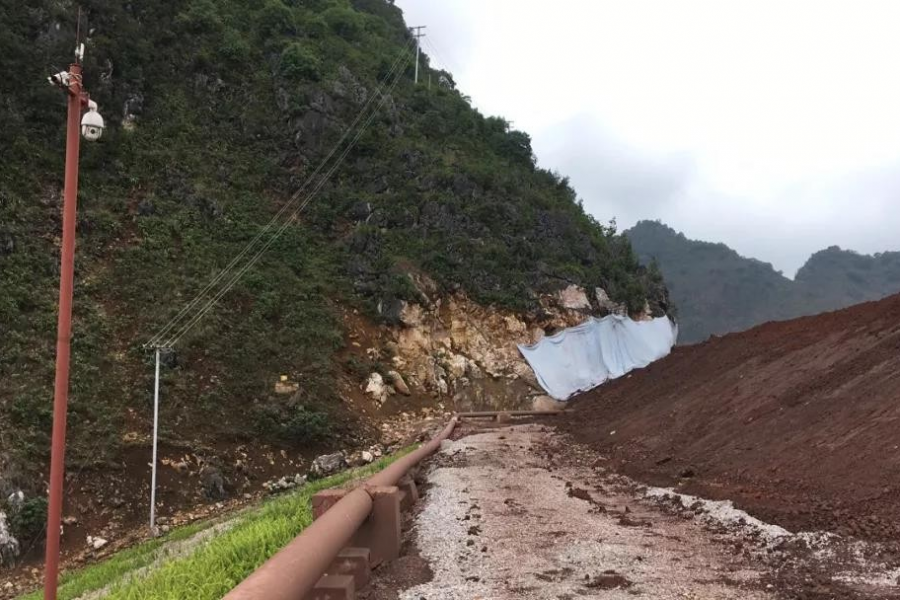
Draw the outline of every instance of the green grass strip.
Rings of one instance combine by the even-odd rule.
[[[59,589],[58,600],[72,600],[86,593],[112,586],[106,599],[127,600],[217,600],[234,587],[290,541],[312,522],[310,496],[321,490],[342,485],[352,480],[364,478],[379,471],[416,447],[411,447],[366,466],[339,474],[307,485],[295,492],[268,499],[262,506],[235,517],[238,521],[234,526],[194,549],[191,554],[172,559],[138,577],[128,578],[129,573],[152,564],[165,550],[166,543],[185,539],[223,520],[219,519],[181,527],[164,538],[151,540],[118,553],[106,561],[64,575]],[[39,600],[42,596],[40,590],[22,597],[18,600]]]

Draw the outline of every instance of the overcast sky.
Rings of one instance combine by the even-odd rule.
[[[615,216],[622,230],[642,219],[660,219],[691,238],[725,242],[743,254],[764,260],[791,277],[812,252],[834,244],[867,253],[900,248],[900,2],[859,0],[770,1],[512,0],[397,0],[409,25],[427,25],[428,42],[422,45],[436,65],[453,72],[459,87],[483,113],[503,116],[531,135],[540,165],[568,175],[587,209],[603,222]]]

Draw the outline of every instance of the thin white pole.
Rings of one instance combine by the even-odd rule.
[[[150,524],[151,532],[156,532],[155,525],[156,516],[155,512],[156,498],[157,464],[159,408],[160,368],[160,354],[161,350],[157,346],[156,351],[155,386],[154,391],[153,443],[152,446],[152,465],[151,488],[150,513]]]
[[[415,84],[418,84],[419,75],[420,45],[420,37],[421,36],[417,35],[416,52],[415,75]]]
[[[420,55],[421,39],[425,34],[422,33],[422,30],[426,28],[426,26],[417,26],[410,28],[414,31],[414,35],[416,39],[416,50],[415,73],[415,84],[418,84],[419,78],[419,69]]]

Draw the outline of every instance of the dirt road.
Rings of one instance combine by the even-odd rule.
[[[407,533],[406,556],[379,571],[364,597],[370,600],[472,600],[608,598],[612,600],[640,597],[668,600],[893,598],[896,575],[890,566],[862,560],[847,548],[811,534],[802,538],[758,521],[724,504],[681,498],[665,490],[644,487],[606,470],[604,457],[567,439],[548,424],[517,424],[505,428],[474,429],[468,425],[445,445],[428,467],[426,493]]]

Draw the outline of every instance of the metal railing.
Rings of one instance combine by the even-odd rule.
[[[514,416],[541,416],[558,414],[558,412],[536,411],[500,411],[490,412],[459,413],[452,418],[443,430],[427,443],[366,480],[355,489],[330,494],[317,510],[315,496],[313,500],[315,514],[324,506],[324,512],[315,515],[317,519],[288,544],[224,597],[225,600],[300,600],[317,597],[314,593],[341,552],[354,540],[359,545],[377,546],[385,543],[398,553],[400,544],[399,509],[400,502],[397,486],[410,470],[438,449],[443,441],[449,437],[461,418],[483,418],[494,417],[499,422],[507,421]],[[394,503],[381,512],[383,521],[390,521],[364,536],[365,541],[360,541],[360,531],[366,523],[380,518],[377,503],[386,497]],[[321,595],[323,597],[353,597],[352,584],[350,590],[336,596]],[[412,495],[416,493],[413,485],[410,481]]]

